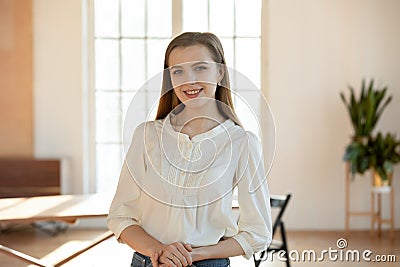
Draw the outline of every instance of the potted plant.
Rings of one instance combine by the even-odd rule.
[[[372,78],[367,89],[364,78],[362,81],[361,92],[358,99],[355,95],[353,87],[349,86],[350,94],[349,100],[347,100],[343,93],[340,93],[343,102],[347,108],[352,124],[354,130],[353,141],[360,142],[366,144],[375,126],[387,105],[389,104],[392,99],[391,95],[385,99],[385,96],[387,91],[387,87],[380,89],[374,89],[374,81]]]
[[[352,86],[348,86],[350,93],[348,101],[343,93],[340,94],[341,98],[347,109],[350,117],[354,132],[351,143],[347,147],[343,159],[351,163],[351,172],[353,176],[357,173],[362,174],[371,167],[371,158],[370,143],[372,139],[372,132],[383,112],[392,99],[392,96],[386,97],[387,87],[380,89],[374,89],[374,81],[372,78],[367,88],[364,78],[362,81],[361,90],[359,97],[355,96],[355,91]]]
[[[368,149],[367,156],[369,164],[373,171],[373,186],[391,186],[392,182],[393,170],[393,165],[394,165],[400,162],[400,141],[396,140],[395,136],[389,133],[384,136],[379,132],[376,137],[371,139],[368,144]]]
[[[363,175],[365,171],[369,169],[370,165],[369,150],[368,143],[353,141],[347,146],[343,159],[344,160],[350,163],[350,165],[351,169],[350,169],[353,176],[358,173]]]

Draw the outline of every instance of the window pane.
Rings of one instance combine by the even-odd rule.
[[[131,124],[136,127],[140,123],[145,121],[147,105],[146,106],[147,96],[145,91],[141,90],[142,91],[130,92],[126,92],[122,93],[122,104],[123,120],[125,124],[125,118],[132,122]],[[130,131],[129,132],[133,133],[134,128],[129,127]],[[126,126],[124,125],[124,131]],[[129,114],[126,113],[129,112]]]
[[[260,89],[260,44],[261,42],[259,38],[237,38],[236,41],[236,53],[235,57],[236,61],[236,69],[243,74],[248,78]]]
[[[165,51],[168,45],[169,41],[168,39],[148,39],[147,48],[147,67],[148,75],[147,79],[149,79],[155,75],[160,73],[163,71],[164,63],[164,57]]]
[[[153,37],[170,37],[172,33],[172,21],[171,0],[147,0],[147,31],[148,29],[147,35]]]
[[[248,1],[246,0],[236,0],[236,35],[241,36],[261,36],[261,0]]]
[[[96,142],[121,142],[121,119],[120,98],[119,93],[103,92],[97,92],[96,95]]]
[[[127,110],[133,99],[136,93],[137,92],[125,92],[121,94],[121,98],[122,112],[123,119],[125,118]]]
[[[215,0],[210,2],[210,31],[220,37],[225,36],[234,36],[234,1],[230,0]]]
[[[145,81],[146,77],[145,65],[145,40],[139,40],[125,39],[121,41],[122,79],[122,89],[127,90],[138,90],[142,86]]]
[[[140,99],[139,95],[136,95],[137,92],[125,92],[121,94],[122,114],[122,118],[123,122],[122,126],[123,134],[123,138],[126,139],[121,141],[125,142],[128,141],[130,142],[132,138],[133,133],[139,122],[144,122],[145,103],[145,99]],[[132,117],[133,118],[138,121],[132,121]],[[127,115],[128,109],[130,113]],[[132,100],[134,101],[132,104]]]
[[[145,36],[145,0],[121,0],[121,31],[123,36],[136,37]]]
[[[234,66],[234,43],[233,38],[220,38],[223,48],[227,66],[233,68]]]
[[[99,0],[94,0],[94,18],[95,36],[100,37],[119,37],[119,1]]]
[[[148,92],[147,103],[148,109],[146,112],[146,119],[150,120],[154,120],[156,117],[158,106],[158,104],[161,92],[161,89],[157,91],[150,91]]]
[[[95,41],[95,85],[96,89],[105,90],[119,89],[119,52],[118,41],[114,40],[105,40],[99,39]]]
[[[124,145],[129,145],[132,139],[133,134],[136,127],[147,119],[146,112],[147,104],[146,106],[147,97],[147,93],[142,90],[137,92],[126,92],[122,93],[122,97],[123,123],[123,139]]]
[[[182,23],[183,27],[183,31],[195,31],[204,32],[209,31],[208,26],[208,0],[195,0],[197,1],[189,0],[182,0],[183,10],[183,19]]]
[[[96,186],[97,192],[115,192],[117,185],[122,164],[122,152],[121,145],[99,144],[96,147],[96,166]]]
[[[251,131],[258,136],[260,136],[259,130],[260,130],[258,123],[258,117],[254,117],[260,115],[260,93],[254,91],[239,90],[237,96],[235,93],[235,111],[243,125],[244,129]]]

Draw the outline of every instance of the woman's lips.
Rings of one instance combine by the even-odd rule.
[[[193,89],[184,91],[185,95],[189,98],[194,98],[198,97],[203,89],[201,88],[199,89]]]

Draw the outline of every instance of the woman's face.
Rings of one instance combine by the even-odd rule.
[[[198,107],[205,103],[204,101],[210,98],[215,99],[215,95],[217,83],[222,80],[223,74],[219,65],[220,64],[215,63],[206,47],[202,45],[192,45],[194,46],[182,47],[176,47],[170,54],[168,63],[171,80],[175,93],[181,102],[188,106]]]

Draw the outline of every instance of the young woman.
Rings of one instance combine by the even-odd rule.
[[[260,143],[254,134],[243,129],[235,113],[229,88],[229,76],[225,66],[223,49],[218,38],[210,33],[187,32],[180,35],[171,41],[165,54],[163,82],[156,120],[142,123],[136,128],[123,165],[117,190],[109,212],[108,225],[119,241],[127,244],[135,250],[131,267],[146,266],[169,266],[224,267],[229,266],[229,257],[242,255],[249,259],[255,252],[266,248],[271,240],[271,220],[268,189],[266,183]],[[232,209],[233,187],[238,188],[239,220]],[[249,190],[252,183],[262,184],[257,190]]]

